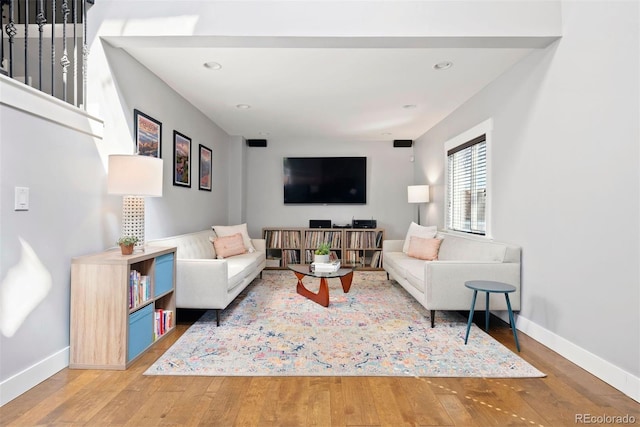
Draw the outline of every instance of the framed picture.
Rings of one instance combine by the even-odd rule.
[[[134,129],[136,145],[135,149],[137,154],[160,158],[161,156],[161,143],[162,123],[136,109],[134,109]]]
[[[177,186],[191,187],[190,175],[191,157],[191,139],[183,134],[175,130],[173,131],[174,151],[173,174],[173,184]]]
[[[202,190],[211,191],[212,187],[212,150],[202,145],[199,145],[199,189]]]

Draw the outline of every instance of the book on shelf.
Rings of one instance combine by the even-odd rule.
[[[145,275],[141,275],[141,273],[135,270],[131,270],[129,281],[129,308],[134,308],[149,300],[151,297],[151,289],[150,277]]]
[[[174,327],[174,315],[172,310],[156,309],[154,319],[154,335],[156,340],[163,335],[168,331]]]

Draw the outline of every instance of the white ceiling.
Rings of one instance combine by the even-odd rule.
[[[416,139],[537,47],[525,42],[521,48],[507,42],[506,47],[496,46],[450,47],[432,47],[433,43],[391,43],[378,41],[371,43],[312,40],[313,42],[297,40],[263,42],[213,39],[207,40],[184,38],[121,38],[114,44],[124,49],[228,133],[247,138],[369,140]],[[438,72],[432,66],[443,61],[452,61],[453,67]],[[223,67],[218,70],[207,69],[203,64],[214,60]],[[250,109],[237,109],[238,104],[251,105]],[[412,104],[416,108],[402,108]]]

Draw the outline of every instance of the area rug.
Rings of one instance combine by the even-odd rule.
[[[296,293],[296,278],[291,271],[264,271],[262,279],[255,279],[221,315],[221,325],[216,328],[215,311],[208,311],[195,323],[146,371],[144,375],[255,376],[407,376],[430,377],[542,377],[542,373],[473,324],[467,346],[463,343],[467,320],[455,312],[436,312],[436,328],[430,328],[430,312],[425,309],[396,282],[387,280],[384,272],[355,272],[350,292],[343,293],[339,279],[329,279],[330,305],[325,308]],[[318,291],[319,279],[306,277],[303,282],[312,291]]]

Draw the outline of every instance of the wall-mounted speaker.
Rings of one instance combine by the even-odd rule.
[[[393,146],[397,148],[398,147],[406,148],[411,147],[412,147],[413,140],[394,140],[393,142]]]
[[[246,142],[249,147],[267,147],[267,140],[265,139],[247,139]]]

